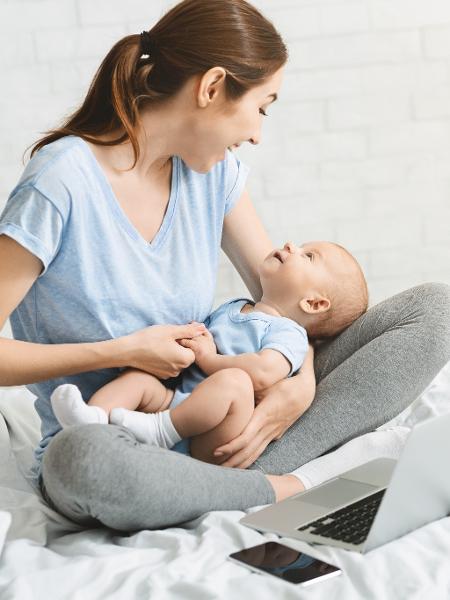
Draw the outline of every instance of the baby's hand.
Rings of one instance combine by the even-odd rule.
[[[201,367],[201,361],[212,355],[217,355],[217,349],[212,335],[206,328],[205,332],[191,339],[184,338],[179,341],[180,344],[192,350],[195,355],[195,362]]]

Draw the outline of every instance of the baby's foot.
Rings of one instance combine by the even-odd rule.
[[[138,441],[164,448],[171,448],[182,439],[178,434],[172,423],[169,410],[155,413],[144,413],[123,408],[113,408],[110,413],[110,423],[128,428],[135,436]]]
[[[95,423],[108,424],[108,415],[102,408],[95,406],[90,406],[85,403],[77,386],[70,384],[64,384],[57,387],[51,395],[51,402],[53,411],[60,424],[64,428],[74,425]]]

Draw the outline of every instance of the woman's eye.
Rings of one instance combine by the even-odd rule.
[[[265,115],[263,116],[268,116],[266,112],[265,113],[264,109],[260,108],[259,110],[260,114]]]

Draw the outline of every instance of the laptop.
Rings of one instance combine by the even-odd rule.
[[[415,426],[409,435],[399,460],[380,458],[367,462],[315,487],[245,516],[240,520],[242,524],[262,532],[269,532],[315,544],[324,544],[364,553],[406,534],[430,522],[447,516],[450,512],[450,478],[447,471],[450,454],[450,414],[432,418]]]

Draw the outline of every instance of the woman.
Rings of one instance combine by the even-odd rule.
[[[190,519],[210,510],[239,509],[273,502],[304,489],[299,479],[286,473],[336,446],[391,419],[419,395],[449,359],[450,288],[442,283],[417,286],[377,305],[336,338],[311,349],[300,373],[260,393],[253,418],[240,436],[224,446],[221,466],[207,464],[168,450],[139,443],[124,427],[88,425],[61,430],[50,408],[49,394],[61,383],[76,383],[86,400],[100,387],[129,367],[145,370],[175,386],[177,375],[193,361],[193,354],[176,341],[199,334],[199,325],[212,309],[219,249],[221,245],[257,301],[261,296],[256,266],[273,248],[244,187],[247,170],[228,149],[247,141],[257,145],[264,115],[278,93],[288,52],[272,24],[244,0],[186,0],[173,8],[148,32],[120,39],[103,60],[81,107],[65,123],[37,143],[21,179],[12,192],[0,222],[0,326],[10,316],[15,340],[0,340],[0,385],[26,385],[38,397],[35,405],[42,421],[42,441],[37,450],[32,480],[52,506],[79,524],[99,523],[121,530],[164,527]]]

